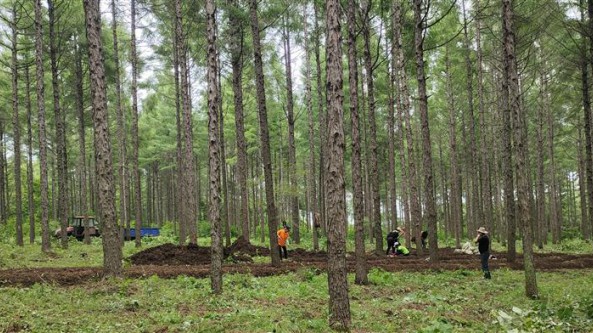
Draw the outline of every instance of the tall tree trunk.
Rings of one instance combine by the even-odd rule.
[[[310,51],[307,18],[308,14],[306,9],[308,8],[305,4],[303,16],[305,52],[306,52],[305,59],[305,95],[307,111],[308,123],[309,157],[308,162],[307,183],[309,188],[312,216],[313,214],[313,224],[312,233],[313,251],[319,251],[318,231],[321,223],[318,207],[318,198],[316,184],[315,169],[317,171],[315,157],[315,122],[313,113],[311,80]]]
[[[517,181],[518,210],[523,232],[523,251],[525,275],[525,291],[527,296],[531,298],[538,298],[535,269],[533,258],[532,237],[532,230],[529,201],[529,171],[527,167],[527,125],[525,113],[522,109],[516,56],[515,50],[514,12],[511,0],[503,0],[503,22],[505,69],[505,77],[508,85],[509,107],[512,111],[514,124],[515,128],[513,137],[515,144],[516,155],[515,166]]]
[[[410,218],[410,204],[408,172],[408,166],[405,154],[404,135],[404,118],[403,114],[404,110],[404,100],[409,99],[403,93],[400,77],[400,73],[402,64],[400,59],[401,51],[401,1],[394,1],[391,8],[392,14],[391,16],[392,20],[391,24],[393,29],[391,51],[391,58],[392,76],[391,81],[393,92],[396,98],[397,117],[398,131],[398,148],[402,177],[402,196],[404,220],[404,226],[409,227],[411,223]],[[409,240],[405,245],[410,246]],[[406,237],[407,241],[411,237]]]
[[[590,227],[587,222],[588,222],[587,202],[585,184],[585,172],[583,148],[583,139],[582,130],[579,123],[578,128],[578,139],[577,143],[579,167],[578,170],[578,182],[580,202],[581,218],[581,231],[584,239],[591,239],[591,232]]]
[[[293,86],[292,82],[291,53],[290,34],[288,26],[290,18],[287,14],[284,30],[285,63],[286,73],[287,110],[288,134],[288,152],[289,174],[291,187],[290,206],[291,218],[293,229],[293,239],[296,244],[300,243],[299,218],[299,192],[298,188],[296,156],[295,135],[294,103],[292,94]]]
[[[182,153],[183,147],[181,119],[181,97],[179,52],[180,48],[178,44],[178,39],[177,35],[182,32],[178,31],[179,25],[175,14],[174,17],[174,22],[175,30],[173,38],[174,49],[173,56],[173,62],[175,89],[176,124],[177,133],[176,134],[176,184],[175,182],[176,189],[175,193],[183,193],[183,162]],[[183,222],[184,211],[185,207],[185,198],[181,195],[177,195],[177,201],[176,199],[178,209],[175,212],[175,220],[179,226],[179,244],[182,245],[185,243],[187,236],[186,226]]]
[[[87,194],[87,174],[86,151],[86,135],[84,113],[84,100],[83,79],[82,56],[82,51],[77,43],[76,45],[75,66],[76,88],[75,89],[76,103],[76,107],[78,119],[79,153],[79,164],[78,168],[80,173],[81,201],[80,212],[85,216],[84,221],[85,226],[84,243],[89,245],[91,242],[89,231],[89,222],[87,218],[89,212]]]
[[[315,53],[317,91],[318,113],[320,145],[319,154],[319,199],[318,201],[320,217],[320,223],[323,234],[327,234],[327,225],[326,206],[325,202],[326,198],[325,179],[325,155],[327,139],[326,137],[327,131],[327,122],[326,111],[324,107],[321,62],[321,58],[320,45],[322,36],[322,32],[319,26],[319,22],[323,22],[319,12],[320,8],[317,1],[313,1],[314,9]]]
[[[370,30],[371,28],[370,15],[372,0],[366,1],[366,8],[363,8],[364,12],[364,26],[363,30],[364,42],[364,58],[366,75],[368,107],[368,113],[370,144],[370,162],[371,186],[373,209],[373,214],[371,219],[373,226],[375,242],[375,251],[377,255],[383,254],[383,240],[381,224],[381,205],[379,188],[380,184],[379,180],[377,148],[376,104],[374,93],[373,62],[371,57],[370,40]]]
[[[229,26],[231,38],[230,42],[230,46],[232,70],[232,82],[234,98],[236,139],[237,153],[237,173],[238,185],[240,189],[240,213],[239,218],[241,222],[241,229],[243,238],[249,242],[249,209],[247,179],[248,178],[247,157],[247,148],[245,136],[244,114],[243,107],[242,74],[243,72],[243,48],[244,38],[243,21],[237,12],[240,10],[237,0],[228,1],[233,8],[229,14]]]
[[[127,154],[126,150],[127,146],[127,133],[125,123],[125,114],[122,107],[121,96],[121,82],[120,71],[119,52],[117,28],[117,13],[116,0],[111,0],[112,14],[112,25],[113,47],[113,55],[116,99],[115,102],[116,107],[117,127],[119,150],[119,163],[118,167],[119,175],[119,197],[120,225],[129,230],[130,226],[130,221],[127,213],[128,199],[127,186],[128,182],[127,177]],[[129,238],[129,233],[125,233],[125,237]]]
[[[449,48],[447,44],[446,49],[445,59],[446,65],[446,80],[448,108],[450,113],[449,130],[450,166],[451,164],[450,175],[451,197],[451,218],[453,225],[453,230],[456,244],[456,248],[461,248],[462,228],[463,228],[462,219],[462,204],[461,181],[459,173],[459,166],[457,154],[457,121],[456,106],[454,102],[453,85],[451,77],[451,67],[449,55]]]
[[[211,225],[211,288],[214,293],[219,294],[222,292],[222,266],[223,252],[221,228],[221,218],[220,214],[221,208],[221,151],[220,147],[218,122],[219,118],[218,102],[219,94],[217,78],[218,71],[217,66],[216,33],[216,24],[215,20],[216,8],[213,0],[206,0],[207,29],[207,37],[208,41],[207,50],[208,111],[209,163],[209,218]]]
[[[428,118],[428,97],[426,91],[426,79],[424,67],[423,33],[425,24],[424,19],[426,16],[422,0],[414,0],[415,34],[416,72],[418,87],[419,112],[421,120],[422,143],[423,149],[424,191],[425,200],[426,220],[428,227],[429,252],[431,261],[434,262],[438,260],[437,228],[436,213],[434,194],[433,171],[432,164],[430,133]],[[419,243],[420,235],[420,231],[416,231],[417,248],[421,247]]]
[[[348,293],[347,269],[346,260],[346,229],[347,225],[346,212],[344,170],[344,155],[343,104],[342,53],[341,44],[342,44],[339,0],[327,0],[326,5],[326,15],[327,33],[326,46],[327,82],[326,80],[328,111],[328,149],[327,160],[325,168],[327,177],[328,229],[328,264],[329,308],[329,325],[332,329],[340,331],[349,331],[351,323],[350,308]]]
[[[389,183],[389,205],[391,212],[391,226],[388,225],[388,230],[396,228],[398,223],[397,200],[396,166],[395,145],[396,141],[395,132],[395,111],[396,109],[395,104],[396,102],[394,85],[395,79],[394,63],[393,58],[388,72],[389,86],[390,88],[388,96],[388,137],[389,141],[388,148],[388,163],[389,169],[388,173]],[[388,50],[386,48],[386,58],[389,58]],[[392,38],[391,42],[393,45],[394,41]]]
[[[138,60],[136,42],[136,0],[130,0],[131,10],[131,54],[130,54],[132,69],[132,79],[131,84],[132,106],[131,132],[132,142],[132,168],[134,183],[135,215],[135,233],[138,237],[135,237],[135,246],[140,248],[141,244],[142,208],[141,183],[138,158],[139,154],[138,112],[138,98],[137,89],[138,67]]]
[[[215,60],[216,60],[215,67],[217,71],[216,73],[217,93],[216,99],[217,107],[217,113],[219,122],[217,126],[218,130],[219,154],[220,158],[221,184],[222,189],[221,200],[223,200],[223,204],[221,212],[221,228],[224,222],[224,237],[226,246],[231,246],[231,221],[235,215],[231,208],[231,203],[235,201],[229,195],[229,185],[227,181],[229,171],[226,165],[226,147],[224,132],[224,120],[225,118],[222,100],[221,72],[220,65],[220,54],[217,50]],[[219,33],[216,27],[214,29],[214,37]]]
[[[21,150],[20,131],[19,108],[18,83],[18,62],[17,58],[18,46],[18,39],[17,26],[19,19],[17,16],[17,6],[15,2],[12,7],[12,21],[10,22],[12,35],[11,42],[11,59],[12,93],[12,99],[13,117],[12,121],[13,127],[13,139],[14,147],[13,151],[15,197],[15,208],[16,244],[21,247],[24,246],[23,233],[22,210],[22,196],[21,173]]]
[[[42,13],[41,0],[35,0],[35,22],[36,76],[36,87],[38,112],[39,142],[40,183],[41,205],[42,246],[42,252],[48,252],[52,249],[49,237],[48,177],[47,170],[47,150],[46,131],[45,108],[44,78],[43,55],[43,46]]]
[[[442,138],[439,138],[439,157],[440,163],[441,185],[441,193],[443,205],[443,214],[445,237],[447,239],[449,238],[450,232],[453,228],[452,226],[450,209],[449,194],[448,195],[449,190],[447,184],[447,173],[445,165],[445,160],[443,156],[443,145]]]
[[[559,196],[560,191],[556,172],[556,164],[554,150],[554,110],[549,105],[549,97],[545,95],[544,105],[547,123],[547,136],[549,163],[549,172],[550,196],[549,200],[550,204],[550,227],[555,228],[552,234],[553,236],[553,242],[556,243],[560,241],[561,235],[562,216],[561,209],[562,205]]]
[[[196,219],[196,209],[195,180],[194,175],[195,171],[193,155],[193,138],[192,129],[191,106],[189,95],[188,70],[187,65],[185,37],[183,30],[181,4],[181,0],[175,0],[176,22],[176,38],[180,69],[180,78],[182,109],[182,119],[184,150],[182,155],[183,165],[183,178],[182,193],[185,198],[181,224],[185,225],[185,230],[189,231],[190,235],[190,244],[197,245],[197,231],[195,227]],[[181,244],[185,244],[185,239],[180,239]]]
[[[546,219],[546,211],[545,186],[544,182],[545,178],[545,173],[544,160],[545,156],[543,132],[544,130],[544,112],[543,107],[539,107],[537,111],[537,119],[536,136],[537,142],[536,171],[537,169],[536,178],[536,207],[537,211],[536,218],[538,223],[537,232],[535,235],[535,240],[539,249],[543,249],[543,237],[545,233],[541,232],[546,229],[545,223]],[[543,99],[543,94],[546,93],[541,85],[540,86],[540,98]],[[542,72],[540,75],[540,85],[545,80],[545,76]]]
[[[479,162],[477,152],[474,110],[473,71],[474,65],[471,60],[471,54],[470,41],[468,33],[468,24],[465,13],[465,1],[462,1],[462,5],[464,18],[464,39],[466,52],[464,52],[466,68],[466,87],[467,91],[469,127],[470,154],[468,154],[468,171],[470,176],[468,180],[471,186],[467,187],[471,195],[468,196],[472,219],[468,220],[468,225],[472,228],[477,228],[479,223],[484,220],[482,214],[479,189],[480,182],[479,179]]]
[[[265,90],[261,47],[260,32],[257,9],[257,0],[250,0],[250,11],[254,58],[254,66],[255,72],[257,100],[260,130],[261,154],[264,168],[265,188],[270,245],[272,265],[277,267],[280,263],[279,253],[275,250],[277,245],[276,229],[278,228],[278,219],[274,195],[272,166],[269,136]]]
[[[587,191],[588,224],[593,228],[593,147],[593,140],[591,136],[591,128],[592,124],[591,115],[591,104],[589,95],[588,76],[587,65],[583,64],[582,69],[583,94],[584,114],[585,149],[585,164]],[[587,7],[589,27],[588,26],[589,39],[583,38],[584,41],[588,41],[589,55],[593,55],[593,38],[590,34],[593,28],[593,0],[587,0]],[[593,59],[584,55],[583,61],[587,61],[584,59]],[[593,62],[591,64],[593,67]]]
[[[402,0],[396,0],[393,5],[394,33],[396,40],[395,50],[396,58],[396,85],[399,89],[398,93],[401,97],[401,105],[403,116],[399,116],[405,120],[405,129],[407,150],[408,172],[407,180],[410,193],[410,208],[411,216],[410,225],[407,226],[408,230],[419,227],[421,222],[422,217],[420,201],[417,185],[417,173],[415,159],[415,147],[413,133],[413,127],[410,114],[411,109],[410,94],[407,84],[407,76],[405,70],[405,66],[403,46],[402,33],[403,26],[402,21]],[[419,254],[422,254],[422,249],[420,241],[420,237],[416,237],[416,246]],[[406,240],[410,239],[408,234]]]
[[[120,276],[122,272],[122,247],[117,226],[115,207],[115,191],[113,179],[113,169],[111,157],[111,152],[105,80],[105,70],[101,37],[101,24],[99,0],[83,0],[87,32],[91,96],[93,111],[94,137],[95,147],[95,163],[99,204],[99,210],[103,229],[102,233],[104,260],[104,274],[112,276]]]
[[[28,203],[29,229],[29,243],[33,244],[35,240],[35,219],[33,179],[33,147],[32,122],[32,107],[30,89],[31,86],[30,81],[29,67],[28,63],[25,67],[26,95],[27,123],[27,149],[28,153],[27,170],[27,181]]]
[[[55,128],[56,151],[58,194],[57,216],[58,216],[62,230],[66,230],[68,223],[68,201],[67,166],[65,126],[65,117],[61,109],[57,57],[59,52],[56,45],[57,37],[55,31],[56,20],[55,15],[55,8],[53,0],[47,0],[49,19],[50,54],[52,81]],[[62,248],[68,248],[68,236],[66,232],[61,232],[61,244]]]
[[[504,179],[505,213],[507,236],[507,261],[511,263],[515,262],[516,258],[516,222],[513,167],[512,160],[512,138],[511,109],[509,91],[509,81],[510,83],[509,73],[505,68],[509,66],[507,57],[503,53],[505,70],[503,72],[503,78],[501,82],[502,88],[502,104],[503,108],[502,115],[502,133],[501,138],[502,146],[502,171]]]
[[[361,145],[360,126],[358,98],[358,71],[356,41],[357,34],[356,27],[356,5],[354,0],[349,0],[349,4],[347,13],[348,31],[348,54],[350,98],[352,149],[351,163],[352,173],[353,200],[355,231],[355,255],[356,265],[355,284],[363,285],[368,284],[368,270],[366,260],[366,253],[364,241],[364,211],[362,175]]]
[[[481,156],[480,160],[481,164],[480,179],[480,190],[482,194],[482,198],[483,212],[482,217],[487,230],[494,231],[492,200],[492,193],[489,179],[490,167],[489,152],[488,154],[489,144],[488,129],[486,123],[486,116],[484,90],[484,81],[483,54],[481,44],[481,30],[482,28],[480,0],[476,0],[475,5],[475,15],[476,34],[475,38],[476,48],[477,87],[478,108],[481,139],[480,144]]]

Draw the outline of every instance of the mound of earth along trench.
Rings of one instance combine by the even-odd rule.
[[[201,265],[210,263],[210,247],[203,247],[191,244],[186,246],[179,246],[169,243],[153,247],[135,254],[130,257],[130,262],[134,265]],[[259,256],[269,256],[270,250],[266,248],[253,245],[241,236],[230,246],[224,249],[224,258],[234,262],[253,262],[252,257]]]
[[[163,244],[140,252],[128,258],[132,265],[124,269],[124,276],[132,278],[140,278],[156,275],[163,278],[172,278],[182,275],[203,278],[210,276],[210,248],[192,245],[186,246]],[[284,274],[305,268],[312,269],[320,273],[326,270],[327,253],[323,251],[313,252],[298,248],[289,249],[289,260],[283,260],[278,268],[269,264],[253,263],[252,257],[271,255],[268,248],[252,245],[241,237],[230,246],[224,249],[225,260],[223,266],[224,273],[247,273],[256,276],[267,276]],[[451,248],[439,249],[439,262],[431,262],[427,253],[419,255],[412,250],[410,255],[392,257],[367,253],[367,268],[378,268],[388,271],[411,271],[480,270],[479,256],[469,254],[457,253]],[[102,279],[104,273],[100,267],[84,267],[80,268],[46,268],[8,269],[0,270],[0,286],[27,286],[43,282],[64,285],[74,285],[88,281],[96,281]],[[580,255],[555,253],[535,254],[536,270],[579,269],[593,269],[593,254]],[[518,255],[515,263],[507,263],[506,253],[493,253],[494,258],[490,260],[491,269],[495,270],[499,268],[523,269],[522,257]],[[347,253],[347,262],[350,273],[355,271],[355,253]]]

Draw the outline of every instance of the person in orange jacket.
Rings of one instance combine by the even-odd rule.
[[[278,241],[279,255],[280,253],[280,259],[282,259],[284,253],[284,259],[287,259],[287,246],[286,248],[287,241],[289,237],[290,227],[287,225],[283,225],[285,226],[281,229],[277,231]]]

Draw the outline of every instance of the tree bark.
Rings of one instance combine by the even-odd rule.
[[[277,267],[280,263],[280,258],[276,248],[277,244],[276,230],[278,227],[278,220],[274,194],[272,167],[269,136],[265,89],[262,58],[262,54],[260,36],[260,30],[257,9],[257,0],[250,0],[250,11],[254,58],[254,66],[255,72],[257,101],[260,130],[261,154],[263,163],[265,183],[265,190],[270,244],[272,265]]]
[[[317,171],[315,157],[315,122],[313,112],[311,79],[310,52],[307,17],[307,6],[305,6],[303,15],[305,58],[305,96],[308,122],[309,157],[308,162],[307,182],[309,189],[311,208],[310,207],[313,217],[312,238],[313,250],[318,252],[319,248],[318,231],[321,223],[318,208],[318,199],[316,183],[315,170]],[[307,216],[311,215],[308,211]]]
[[[48,252],[52,249],[49,237],[48,177],[47,170],[47,147],[46,134],[44,78],[43,55],[43,44],[42,13],[41,0],[35,0],[35,22],[36,76],[36,87],[38,114],[39,140],[40,185],[41,205],[42,246],[42,252]]]
[[[47,0],[49,19],[50,54],[54,112],[56,149],[57,174],[58,194],[57,216],[59,218],[61,229],[65,231],[68,226],[68,198],[67,169],[65,116],[62,111],[60,103],[60,91],[58,73],[58,65],[57,61],[58,51],[56,44],[58,37],[55,32],[56,19],[55,14],[55,6],[53,0]],[[68,236],[66,232],[61,232],[61,244],[62,248],[68,248]]]
[[[480,164],[478,159],[481,157],[477,155],[476,135],[474,111],[475,107],[474,102],[473,79],[473,68],[475,67],[471,60],[471,55],[470,40],[468,34],[468,25],[465,14],[465,1],[461,1],[464,15],[464,39],[466,52],[464,52],[466,68],[466,83],[468,107],[469,131],[470,150],[467,168],[470,176],[468,180],[471,186],[468,187],[471,193],[468,197],[470,202],[468,205],[471,209],[471,218],[468,222],[468,227],[477,228],[479,223],[484,221],[480,199],[480,192],[479,188],[480,182],[479,166]]]
[[[135,246],[140,248],[141,244],[142,212],[142,203],[141,182],[138,157],[139,155],[138,111],[138,95],[137,91],[138,65],[138,59],[136,41],[136,0],[130,0],[131,10],[131,46],[131,52],[130,57],[132,69],[131,94],[132,100],[132,113],[131,126],[132,148],[132,168],[134,185],[135,213],[135,233],[138,237],[135,237]]]
[[[381,224],[381,204],[379,190],[380,178],[378,170],[377,143],[376,108],[374,92],[373,64],[371,56],[370,41],[370,31],[371,27],[370,16],[371,6],[372,0],[366,1],[366,8],[363,8],[364,12],[364,26],[363,30],[364,42],[364,59],[366,75],[367,90],[368,112],[369,132],[370,140],[369,144],[371,184],[371,191],[373,207],[373,212],[371,222],[373,225],[373,233],[375,240],[375,251],[377,255],[383,254],[383,238]]]
[[[543,232],[546,228],[545,224],[546,218],[546,212],[545,185],[544,183],[545,179],[544,152],[545,154],[544,143],[544,112],[543,107],[539,107],[537,111],[537,119],[536,136],[537,142],[536,171],[537,169],[536,178],[536,205],[537,213],[536,217],[538,222],[537,233],[535,234],[535,238],[538,248],[543,249],[543,238],[547,233]],[[543,89],[543,80],[546,80],[545,76],[542,72],[540,75],[540,98],[543,99],[543,95],[546,93]]]
[[[410,94],[407,84],[407,76],[405,70],[405,66],[402,35],[403,24],[402,23],[402,0],[396,0],[393,4],[394,34],[396,39],[395,50],[396,87],[399,88],[398,95],[401,96],[401,105],[403,116],[400,114],[400,121],[405,123],[405,131],[407,151],[407,177],[405,177],[410,193],[410,210],[411,214],[410,225],[406,225],[409,231],[420,225],[422,217],[419,195],[417,187],[417,172],[415,160],[415,147],[410,113],[411,109]],[[422,248],[420,242],[420,238],[416,237],[416,245],[419,254],[422,254]],[[409,243],[409,233],[405,240]]]
[[[242,83],[243,63],[243,49],[244,37],[243,22],[241,18],[237,13],[240,9],[237,0],[230,0],[229,3],[233,7],[229,15],[229,26],[231,39],[229,47],[231,53],[232,75],[232,82],[234,98],[236,139],[237,151],[237,175],[238,185],[240,189],[240,217],[242,235],[245,240],[249,242],[249,206],[247,181],[248,177],[247,158],[247,148],[245,136]]]
[[[180,47],[178,44],[179,37],[178,36],[182,31],[178,29],[179,23],[177,20],[177,16],[175,13],[174,18],[174,23],[175,29],[173,39],[174,48],[173,57],[173,64],[175,88],[176,125],[177,132],[176,135],[176,184],[176,189],[175,194],[179,193],[183,193],[183,157],[182,159],[183,143],[182,136],[183,130],[181,124],[181,100],[180,73],[180,68],[179,53]],[[179,244],[182,245],[186,243],[187,233],[184,217],[185,199],[182,195],[177,195],[176,201],[178,209],[175,210],[175,220],[179,226]]]
[[[410,204],[408,168],[408,162],[405,155],[404,134],[404,100],[407,100],[409,105],[409,99],[403,93],[400,75],[403,68],[403,59],[399,58],[403,55],[401,41],[401,31],[402,27],[401,18],[401,1],[394,1],[391,9],[392,13],[391,18],[392,20],[391,24],[393,29],[391,51],[390,49],[392,73],[391,81],[393,92],[395,96],[395,102],[397,113],[397,123],[398,129],[397,133],[399,146],[398,151],[401,166],[402,180],[402,191],[403,213],[404,226],[409,227],[411,223],[410,216]],[[406,245],[410,246],[409,241],[410,237],[406,237]]]
[[[18,62],[17,58],[18,46],[18,40],[17,25],[19,21],[16,2],[12,7],[11,36],[11,63],[12,99],[13,117],[12,121],[13,129],[13,150],[15,198],[15,210],[16,244],[19,246],[24,246],[23,233],[22,210],[22,196],[21,173],[21,155],[19,107],[18,84]]]
[[[30,81],[29,67],[28,63],[25,67],[26,95],[27,123],[27,148],[28,152],[27,171],[27,181],[28,203],[29,229],[29,243],[34,245],[35,237],[35,220],[33,179],[33,150],[32,119],[32,107],[30,89],[31,86]]]
[[[349,331],[351,324],[350,307],[349,303],[346,258],[346,229],[347,223],[346,212],[344,170],[344,141],[343,118],[342,62],[340,10],[339,1],[335,0],[327,0],[326,5],[326,15],[327,33],[326,46],[327,82],[326,80],[328,111],[328,149],[327,160],[325,168],[327,177],[326,184],[327,189],[328,225],[328,264],[329,310],[329,325],[332,329],[340,331]]]
[[[89,245],[91,242],[89,231],[89,223],[85,216],[89,216],[87,193],[87,174],[86,151],[86,134],[84,114],[84,100],[83,79],[82,56],[82,51],[77,43],[76,50],[75,68],[76,86],[75,90],[76,102],[76,107],[78,119],[79,152],[80,158],[79,156],[80,187],[81,204],[80,211],[85,217],[85,226],[84,243]]]
[[[589,87],[587,84],[587,96],[585,96],[585,89],[583,89],[584,117],[585,147],[585,166],[587,190],[588,217],[589,219],[588,223],[593,229],[593,147],[593,140],[591,136],[591,128],[592,124],[591,115],[591,103],[589,97]],[[588,43],[589,50],[589,54],[592,54],[593,50],[593,36],[590,35],[593,28],[593,0],[587,0],[587,9],[589,21],[589,25],[588,29],[589,35]],[[583,74],[583,88],[588,79],[585,78],[587,66],[583,65],[582,68]],[[591,58],[584,56],[583,61]],[[593,67],[593,62],[590,63]],[[583,38],[584,41],[588,39]]]
[[[525,113],[522,109],[520,93],[519,80],[515,50],[514,12],[511,0],[503,0],[503,33],[504,37],[505,77],[508,81],[509,106],[512,110],[515,129],[513,130],[516,155],[515,166],[517,181],[518,210],[523,232],[523,252],[525,276],[525,288],[526,296],[532,298],[537,298],[538,296],[534,261],[533,257],[532,230],[529,201],[529,170],[527,167],[527,125]]]
[[[127,177],[127,154],[126,150],[127,146],[127,133],[125,123],[125,115],[121,101],[121,84],[118,40],[117,27],[117,13],[116,0],[111,0],[112,14],[112,25],[113,47],[113,54],[116,100],[115,100],[117,123],[117,128],[119,148],[119,163],[118,167],[119,175],[119,194],[120,202],[119,209],[120,225],[129,230],[130,226],[130,221],[127,213],[128,199],[127,186],[128,182]],[[124,233],[125,237],[129,239],[129,233]]]
[[[292,220],[293,234],[292,236],[295,243],[300,243],[299,216],[299,189],[297,175],[296,153],[295,136],[294,101],[292,92],[293,88],[292,80],[291,55],[290,32],[288,26],[284,26],[284,33],[285,60],[286,76],[287,110],[288,136],[288,153],[289,173],[291,188],[290,202],[291,222]],[[287,15],[286,20],[286,25],[288,25],[291,18]]]
[[[368,284],[368,270],[366,260],[366,253],[364,241],[364,212],[361,151],[360,121],[359,117],[358,94],[358,71],[356,43],[357,32],[356,29],[356,5],[354,0],[349,0],[349,4],[347,13],[348,31],[348,54],[350,98],[352,149],[351,163],[352,173],[353,200],[355,231],[355,258],[356,262],[355,277],[355,284],[364,285]]]
[[[554,111],[549,106],[549,97],[546,96],[544,102],[544,107],[546,108],[547,136],[549,163],[549,172],[548,172],[550,188],[550,196],[549,200],[550,204],[550,226],[554,231],[552,232],[553,238],[553,242],[558,242],[561,240],[562,210],[562,206],[560,198],[558,197],[560,192],[558,181],[556,174],[556,163],[554,151]]]
[[[95,151],[95,163],[99,204],[99,210],[103,229],[102,233],[104,260],[104,274],[110,276],[122,276],[122,247],[117,226],[115,207],[115,191],[113,179],[113,169],[111,157],[111,152],[105,80],[105,70],[101,37],[101,24],[99,0],[83,0],[87,33],[91,96],[93,115]]]
[[[586,194],[585,177],[586,179],[585,172],[584,160],[585,158],[583,152],[583,139],[582,130],[579,123],[578,130],[578,140],[577,144],[579,165],[578,170],[578,182],[580,203],[581,219],[581,231],[584,239],[591,239],[591,234],[590,227],[587,222],[588,222],[587,201]]]
[[[451,73],[449,53],[449,47],[446,45],[445,63],[446,61],[446,73],[447,99],[450,116],[449,127],[449,137],[450,163],[451,167],[450,172],[451,200],[451,217],[456,246],[456,248],[461,248],[461,241],[463,228],[462,217],[462,204],[461,181],[459,173],[459,166],[457,154],[457,110],[454,102],[453,85],[451,77]]]
[[[391,66],[388,71],[389,79],[389,86],[390,88],[388,96],[388,137],[389,141],[388,148],[388,161],[389,169],[388,173],[389,183],[389,205],[391,212],[391,226],[388,225],[388,231],[396,228],[398,223],[397,200],[396,166],[396,157],[395,146],[396,142],[395,131],[395,111],[396,109],[395,104],[396,102],[394,85],[395,79],[394,63],[392,58]],[[393,45],[394,41],[392,38],[391,42]],[[387,54],[390,50],[385,50]],[[385,58],[389,58],[388,53]]]
[[[320,7],[316,1],[314,1],[314,10],[315,50],[316,73],[318,108],[319,134],[320,141],[319,156],[319,197],[318,202],[320,218],[319,224],[324,235],[327,234],[327,221],[325,199],[326,201],[325,176],[325,155],[327,139],[327,121],[326,112],[324,108],[321,62],[320,44],[322,36],[322,32],[319,26],[319,23],[322,19],[319,14]]]
[[[436,212],[434,193],[433,172],[432,163],[430,133],[428,118],[428,97],[426,91],[426,79],[424,67],[423,33],[424,27],[425,10],[422,5],[423,0],[414,0],[415,34],[416,74],[418,85],[418,95],[422,134],[422,149],[424,177],[425,217],[428,227],[429,254],[431,262],[436,262],[438,259],[437,229]],[[420,231],[419,227],[415,232],[417,248],[421,248],[420,239]]]
[[[193,138],[192,129],[191,106],[189,95],[188,70],[187,65],[185,37],[183,31],[181,4],[181,0],[175,0],[176,24],[176,38],[180,69],[180,78],[182,109],[182,119],[184,151],[182,155],[183,165],[183,180],[182,191],[184,198],[184,207],[182,213],[182,223],[190,234],[190,244],[197,245],[197,231],[195,227],[196,219],[196,212],[195,177],[194,179],[195,169],[193,155]],[[186,239],[180,239],[181,244],[185,243]]]
[[[501,82],[502,86],[502,104],[503,108],[502,115],[502,166],[502,171],[504,179],[505,211],[507,234],[507,260],[512,263],[516,261],[516,226],[514,184],[512,149],[512,139],[511,110],[509,90],[510,75],[507,69],[509,59],[503,54],[505,70],[503,72],[503,78]],[[506,40],[507,30],[504,32]]]
[[[218,294],[222,293],[222,271],[223,249],[221,229],[221,218],[220,214],[221,208],[221,151],[220,147],[218,122],[219,118],[218,102],[219,94],[217,78],[218,71],[217,66],[216,33],[216,23],[215,19],[216,11],[214,0],[207,0],[206,5],[207,27],[207,55],[208,109],[209,167],[209,218],[211,225],[211,288],[214,293]]]

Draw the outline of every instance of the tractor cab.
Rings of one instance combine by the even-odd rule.
[[[85,219],[87,220],[89,228],[88,232],[90,237],[96,237],[100,236],[99,225],[94,216],[74,216],[69,219],[69,226],[67,230],[69,236],[71,235],[75,237],[79,241],[84,239],[85,229]]]

